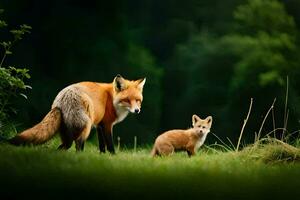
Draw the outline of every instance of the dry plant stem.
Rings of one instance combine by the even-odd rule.
[[[300,151],[300,149],[289,144],[278,139],[274,138],[263,138],[259,141],[263,142],[264,141],[276,143],[281,144],[290,150],[296,151]]]
[[[297,134],[295,133],[300,133],[300,130],[297,130],[289,134],[290,135]]]
[[[257,140],[257,132],[254,132],[254,144]]]
[[[259,141],[260,135],[261,137],[261,132],[263,128],[265,122],[270,112],[274,107],[275,101],[276,103],[276,98],[274,98],[274,100],[270,108],[266,114],[260,127],[259,131],[257,135],[256,141]]]
[[[286,119],[287,117],[287,109],[288,97],[289,89],[288,91],[289,87],[289,79],[287,75],[286,84],[287,82],[286,89],[286,93],[285,104],[284,117],[283,126],[286,130],[287,121]],[[282,134],[282,138],[284,138],[285,133],[285,129]]]
[[[281,140],[283,140],[284,139],[287,132],[287,126],[289,115],[289,109],[287,109],[286,118],[285,117],[284,128],[284,134],[282,134]]]
[[[274,134],[274,138],[276,138],[276,128],[275,119],[274,108],[273,106],[272,112],[272,116],[273,126]]]
[[[245,127],[249,118],[251,111],[253,102],[253,98],[251,98],[251,100],[247,116],[245,120],[244,121],[240,134],[237,145],[236,149],[236,153],[239,149],[239,148],[241,140],[244,130]]]
[[[273,130],[266,134],[266,137],[269,137],[270,135],[270,134],[274,133],[274,138],[276,138],[275,132],[278,130],[286,131],[288,131],[283,128],[277,128]]]
[[[4,54],[1,60],[0,66],[1,68],[3,64],[5,59],[6,59],[7,56],[9,51],[10,51],[10,49],[17,41],[16,37],[10,44],[8,47],[4,47]]]

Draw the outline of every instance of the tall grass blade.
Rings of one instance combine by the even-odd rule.
[[[222,140],[216,135],[212,132],[209,132],[216,137],[224,146],[225,147],[227,147],[224,149],[234,150]],[[222,145],[221,144],[221,146],[222,146]]]
[[[120,149],[120,137],[117,137],[117,150],[119,153]]]
[[[137,136],[134,136],[134,152],[136,152],[137,148]]]
[[[273,107],[272,110],[272,118],[273,126],[274,134],[274,138],[276,138],[276,126],[275,119],[274,108],[276,107]]]
[[[250,104],[247,116],[245,120],[244,121],[240,134],[237,145],[236,150],[235,148],[236,152],[240,149],[239,148],[241,140],[244,130],[245,127],[249,118],[251,111],[253,102],[253,98],[251,98]]]

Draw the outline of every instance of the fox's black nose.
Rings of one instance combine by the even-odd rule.
[[[139,113],[140,111],[140,109],[135,109],[135,113]]]

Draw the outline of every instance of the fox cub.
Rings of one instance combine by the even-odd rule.
[[[176,150],[182,150],[187,152],[188,156],[192,156],[204,142],[208,133],[209,134],[212,123],[212,117],[208,116],[206,119],[202,119],[196,115],[192,115],[192,122],[193,128],[185,130],[171,130],[164,133],[157,137],[154,144],[151,154],[153,156],[159,155],[163,155],[163,156],[172,154]]]

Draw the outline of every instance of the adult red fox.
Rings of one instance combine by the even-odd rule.
[[[70,85],[59,92],[54,101],[50,112],[46,115],[42,121],[33,127],[26,130],[9,140],[9,142],[16,145],[27,144],[40,144],[46,142],[59,131],[62,143],[58,149],[69,149],[75,140],[76,150],[79,151],[84,149],[84,143],[89,136],[92,125],[96,125],[100,152],[105,152],[106,147],[109,152],[115,153],[112,136],[112,130],[114,125],[122,121],[127,116],[129,112],[134,113],[139,113],[141,108],[143,97],[142,93],[146,78],[133,81],[124,79],[121,75],[117,75],[111,83],[82,82]]]
[[[212,123],[212,117],[208,116],[206,119],[202,119],[196,115],[192,115],[192,120],[193,128],[185,130],[171,130],[164,133],[157,137],[153,148],[151,154],[152,156],[161,155],[167,155],[171,154],[176,150],[180,150],[187,151],[189,156],[193,156],[200,146],[203,145],[207,135],[210,131]]]

